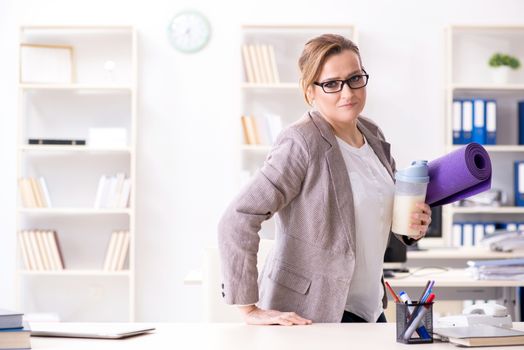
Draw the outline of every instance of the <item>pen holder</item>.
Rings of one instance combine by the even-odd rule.
[[[411,303],[396,303],[396,331],[397,341],[406,344],[410,344],[433,343],[433,302],[429,303],[419,304],[416,302]]]

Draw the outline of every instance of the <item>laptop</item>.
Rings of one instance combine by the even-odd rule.
[[[146,325],[133,323],[70,323],[54,322],[44,323],[30,322],[31,336],[50,337],[94,338],[95,339],[120,339],[147,333],[155,330],[155,328]]]

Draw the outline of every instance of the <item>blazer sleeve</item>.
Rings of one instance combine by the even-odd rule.
[[[223,281],[222,286],[222,294],[227,304],[252,304],[258,302],[258,287],[257,254],[260,240],[259,233],[262,222],[269,219],[279,210],[288,204],[300,192],[309,162],[309,154],[306,142],[302,135],[296,130],[291,127],[282,132],[265,161],[263,166],[254,176],[227,208],[218,225],[218,243]]]

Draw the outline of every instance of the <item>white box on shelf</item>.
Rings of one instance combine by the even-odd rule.
[[[128,143],[127,140],[127,130],[124,128],[89,128],[88,145],[89,147],[98,148],[121,147],[126,147]]]

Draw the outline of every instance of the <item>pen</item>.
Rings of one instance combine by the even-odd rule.
[[[433,281],[431,281],[427,289],[427,290],[424,295],[420,301],[421,303],[425,302],[425,301],[429,296],[432,291],[432,289],[435,283],[434,279]]]
[[[394,301],[397,303],[401,302],[400,301],[398,297],[395,292],[387,281],[384,282],[387,288],[390,292],[390,293],[393,297]]]
[[[410,338],[420,322],[424,316],[428,311],[431,305],[427,305],[431,303],[434,299],[435,298],[435,294],[431,293],[429,297],[427,298],[426,305],[423,306],[417,314],[413,316],[409,323],[407,328],[404,333],[404,337],[403,335],[404,340],[408,340]]]
[[[430,335],[429,334],[424,326],[425,325],[422,325],[416,329],[417,334],[422,338],[425,339],[430,339]],[[408,304],[408,305],[413,303],[412,302],[407,293],[403,291],[402,290],[399,294],[400,300]],[[415,308],[412,306],[408,306],[408,313],[407,318],[409,319],[411,315]]]
[[[428,280],[426,285],[421,295],[418,300],[419,300],[420,303],[423,299],[428,289],[431,282],[431,280]]]

